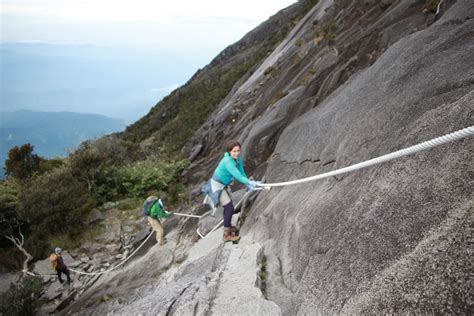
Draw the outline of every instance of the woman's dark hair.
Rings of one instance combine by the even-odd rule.
[[[237,146],[241,147],[241,144],[236,140],[233,140],[229,141],[226,145],[226,152],[230,152],[233,148]]]

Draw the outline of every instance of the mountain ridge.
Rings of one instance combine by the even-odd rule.
[[[14,146],[20,146],[26,143],[29,143],[34,146],[35,153],[46,158],[52,158],[58,156],[66,156],[71,151],[79,146],[81,142],[103,136],[107,134],[118,132],[125,128],[125,123],[119,119],[110,118],[100,114],[80,113],[66,111],[56,112],[25,110],[10,112],[2,112],[0,132],[2,143],[0,157],[2,164],[7,157],[8,151]]]

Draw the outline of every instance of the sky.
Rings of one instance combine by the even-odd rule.
[[[146,114],[158,101],[183,84],[199,69],[206,65],[225,48],[239,40],[247,33],[276,13],[292,4],[296,0],[242,0],[238,1],[216,0],[166,0],[0,0],[0,84],[0,110],[9,111],[24,109],[47,111],[66,111],[101,114],[131,122]]]
[[[237,1],[215,0],[186,1],[182,0],[165,1],[159,0],[136,0],[132,1],[116,0],[0,0],[1,28],[1,42],[85,43],[98,45],[134,47],[141,49],[167,48],[178,53],[197,44],[207,46],[211,50],[222,49],[238,40],[249,31],[280,10],[297,1],[294,0],[243,0]]]

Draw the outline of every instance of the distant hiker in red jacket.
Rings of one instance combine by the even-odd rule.
[[[52,266],[52,269],[57,272],[58,278],[60,283],[63,285],[64,281],[61,277],[62,273],[66,274],[67,280],[67,284],[71,284],[70,273],[67,267],[64,262],[62,255],[61,256],[62,249],[58,247],[55,248],[55,253],[51,254],[50,257],[51,262]]]

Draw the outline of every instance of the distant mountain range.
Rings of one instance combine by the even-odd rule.
[[[122,119],[130,124],[146,114],[153,105],[189,78],[189,77],[208,60],[198,56],[188,59],[177,54],[173,55],[158,51],[140,51],[90,45],[70,45],[35,43],[0,43],[0,81],[0,102],[3,111],[15,111],[25,109],[37,111],[65,111],[94,113]]]
[[[7,157],[8,152],[13,146],[28,143],[34,145],[34,152],[43,157],[50,158],[56,156],[66,156],[70,150],[78,146],[81,142],[115,132],[123,130],[126,127],[123,121],[96,114],[87,114],[68,112],[45,112],[26,110],[11,112],[2,112],[0,122],[0,136],[1,141],[0,156],[2,167],[1,174],[3,174],[4,161]]]

